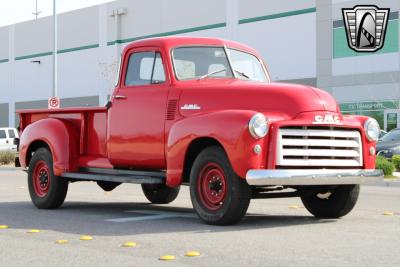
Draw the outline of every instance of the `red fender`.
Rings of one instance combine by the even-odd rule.
[[[172,127],[169,133],[167,145],[167,185],[173,187],[182,184],[184,164],[185,159],[189,145],[196,139],[204,137],[211,138],[219,142],[224,149],[229,159],[234,170],[239,177],[245,178],[247,171],[251,169],[263,168],[266,161],[266,151],[265,146],[267,143],[265,139],[256,139],[249,133],[248,124],[251,118],[256,112],[252,111],[238,110],[226,110],[224,111],[201,114],[191,117],[187,117],[175,123]],[[256,155],[253,151],[255,144],[260,144],[263,149],[261,155]]]
[[[344,115],[343,118],[344,125],[352,125],[354,129],[355,128],[358,128],[359,132],[361,133],[363,148],[364,169],[375,169],[376,165],[376,154],[374,153],[370,153],[371,149],[376,150],[376,144],[378,143],[369,140],[366,135],[364,128],[365,122],[371,117],[356,115]]]
[[[56,176],[60,176],[63,172],[70,171],[77,171],[78,167],[79,137],[78,130],[74,128],[71,124],[64,120],[53,118],[47,118],[35,122],[27,126],[22,133],[20,140],[20,151],[19,153],[21,166],[26,168],[29,163],[27,162],[28,156],[27,154],[32,144],[37,141],[41,141],[46,143],[50,149],[53,157],[53,171]]]

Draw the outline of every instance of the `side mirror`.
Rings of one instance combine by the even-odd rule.
[[[106,105],[105,105],[108,110],[111,106],[112,105],[110,100],[108,101],[107,101]]]

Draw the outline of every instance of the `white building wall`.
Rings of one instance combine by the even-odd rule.
[[[342,102],[344,103],[349,101],[349,98],[353,102],[367,102],[372,100],[381,101],[389,100],[398,99],[400,100],[400,87],[398,83],[392,83],[388,79],[387,83],[383,84],[357,85],[343,86],[333,87],[333,93],[338,102]]]
[[[24,22],[16,24],[15,27],[14,45],[15,49],[15,56],[17,60],[34,54],[38,54],[48,53],[52,51],[52,41],[53,37],[52,30],[52,17],[46,17],[37,20]]]
[[[250,44],[260,52],[269,68],[272,80],[284,80],[314,77],[316,76],[316,30],[315,25],[316,21],[316,17],[315,13],[305,14],[261,21],[250,23],[242,24],[238,27],[237,36],[237,41]],[[298,25],[302,25],[298,31],[294,30]]]
[[[65,51],[73,50],[73,49],[90,46],[98,46],[99,42],[99,6],[81,9],[73,12],[63,13],[58,16],[58,28],[60,33],[58,36],[58,41],[59,45],[58,50]]]
[[[399,70],[399,63],[400,65],[399,56],[399,52],[395,53],[391,53],[379,54],[367,56],[359,56],[355,57],[343,58],[334,59],[332,63],[332,73],[334,76],[359,74],[366,73],[374,73],[394,71]]]
[[[0,41],[1,39],[0,46],[0,61],[3,61],[8,60],[9,54],[9,28],[7,27],[1,27],[0,30]]]

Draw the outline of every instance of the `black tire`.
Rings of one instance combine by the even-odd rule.
[[[190,177],[190,194],[193,207],[200,219],[207,224],[214,225],[229,225],[234,224],[241,220],[246,213],[251,199],[251,187],[247,184],[245,180],[236,175],[223,149],[216,146],[205,148],[197,157],[192,167]]]
[[[33,203],[38,209],[55,209],[60,207],[63,203],[66,197],[68,189],[68,182],[66,179],[59,177],[53,175],[53,163],[52,156],[49,150],[45,148],[39,148],[33,155],[29,165],[28,176],[28,184],[30,196]]]
[[[156,204],[167,204],[175,200],[179,193],[180,189],[180,186],[172,188],[165,185],[164,185],[142,184],[142,189],[145,196],[151,203]]]
[[[304,205],[309,212],[318,218],[338,218],[344,216],[350,212],[354,207],[358,199],[360,189],[360,185],[341,185],[325,193],[324,192],[325,196],[317,194],[302,196],[301,199]]]

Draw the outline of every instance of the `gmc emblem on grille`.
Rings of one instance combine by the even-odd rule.
[[[341,121],[339,116],[335,115],[331,115],[327,114],[329,115],[316,115],[314,118],[313,124],[329,124],[342,125],[343,123]]]

